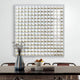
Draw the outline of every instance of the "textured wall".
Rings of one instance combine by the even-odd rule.
[[[80,0],[75,1],[77,0],[0,0],[0,64],[4,62],[12,62],[16,60],[15,56],[13,56],[13,48],[12,44],[13,40],[13,26],[14,28],[13,23],[13,5],[16,4],[64,4],[65,9],[64,13],[65,17],[65,21],[64,34],[64,45],[65,43],[64,50],[64,54],[66,54],[62,57],[45,56],[43,57],[39,56],[41,57],[36,56],[38,57],[24,57],[24,60],[27,64],[28,62],[32,62],[36,59],[43,58],[45,62],[51,62],[49,63],[58,62],[73,62],[77,64],[78,65],[80,65],[80,45],[79,47],[80,43],[80,21],[79,23],[80,19],[79,21],[80,15],[80,8],[79,10],[80,6]]]

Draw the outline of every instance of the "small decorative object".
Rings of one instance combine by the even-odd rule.
[[[35,62],[36,66],[42,66],[43,62],[44,62],[43,59],[38,60],[38,58]]]
[[[64,54],[64,4],[38,4],[30,5],[32,4],[28,5],[26,4],[20,5],[22,4],[18,5],[17,4],[15,5],[14,6],[14,23],[15,27],[14,34],[14,38],[16,39],[14,39],[16,43],[21,43],[22,41],[24,46],[25,45],[24,51],[22,51],[22,54],[28,56],[38,56],[36,55],[41,56],[63,56]],[[15,54],[17,54],[17,51],[15,51]]]
[[[15,46],[18,51],[17,59],[15,65],[15,71],[18,72],[23,72],[24,70],[24,63],[22,58],[21,53],[22,46],[18,44],[15,45]]]
[[[38,58],[35,62],[36,65],[35,70],[39,70],[37,71],[42,70],[44,69],[41,67],[44,61],[42,59],[38,60]]]

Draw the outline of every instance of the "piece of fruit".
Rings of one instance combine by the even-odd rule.
[[[43,59],[38,60],[38,59],[34,62],[43,62]]]
[[[40,59],[40,61],[43,61],[43,59]]]
[[[39,62],[38,58],[35,62]]]

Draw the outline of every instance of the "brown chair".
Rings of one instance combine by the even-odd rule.
[[[14,66],[16,64],[14,63],[4,63],[2,64],[0,65],[2,66],[6,66],[4,65],[10,66]]]
[[[65,79],[66,80],[78,80],[78,76],[76,75],[62,75],[64,76],[59,75],[58,77],[60,78],[60,77]],[[52,64],[52,65],[56,66],[54,65],[59,66],[76,66],[76,64],[72,63],[66,63],[60,62],[56,62]]]
[[[52,65],[49,63],[45,63],[42,65]]]
[[[35,63],[28,63],[27,66],[31,65],[35,65]]]
[[[67,63],[58,62],[51,64],[54,65],[56,64],[58,66],[76,66],[76,64],[72,63]]]
[[[31,65],[35,65],[35,63],[28,63],[27,66]],[[49,63],[45,63],[42,65],[52,65]]]

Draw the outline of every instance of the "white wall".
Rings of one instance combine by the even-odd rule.
[[[4,62],[12,62],[16,60],[16,58],[17,57],[13,56],[13,45],[12,47],[13,43],[12,45],[13,37],[13,5],[16,4],[64,4],[65,9],[64,13],[65,11],[65,20],[64,35],[64,45],[65,43],[64,50],[65,48],[64,55],[65,53],[64,57],[55,57],[51,56],[50,58],[50,56],[46,57],[24,57],[24,60],[27,64],[28,62],[32,62],[36,59],[43,58],[44,61],[47,62],[53,63],[54,62],[73,62],[77,64],[78,65],[80,65],[80,19],[79,21],[80,17],[80,0],[0,0],[0,64]]]

